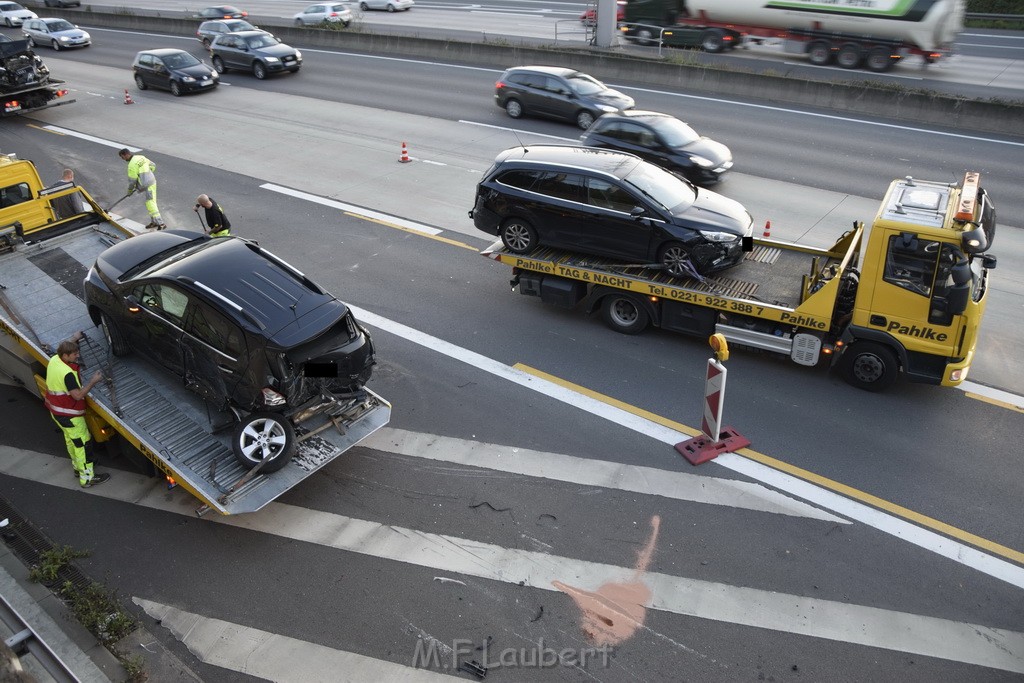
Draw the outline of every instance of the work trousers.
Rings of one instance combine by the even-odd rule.
[[[158,224],[163,223],[157,204],[157,187],[155,183],[143,189],[145,197],[145,206],[153,222]]]
[[[80,485],[85,486],[92,481],[94,474],[93,463],[89,462],[87,450],[91,436],[84,417],[80,416],[74,417],[58,417],[51,414],[51,416],[61,429],[65,440],[67,449],[74,468],[79,478]]]

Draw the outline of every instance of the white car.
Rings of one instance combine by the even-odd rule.
[[[381,10],[385,10],[389,12],[408,10],[414,5],[414,0],[361,0],[360,5],[361,10],[366,11],[372,9]]]
[[[28,40],[30,47],[46,45],[56,50],[74,47],[86,47],[92,44],[90,34],[64,19],[58,18],[37,18],[24,21],[22,32]]]
[[[347,4],[336,2],[327,2],[311,5],[293,16],[294,26],[307,26],[316,25],[326,21],[330,23],[341,23],[344,27],[348,27],[352,20],[352,13]]]
[[[0,18],[2,18],[5,25],[11,27],[21,26],[25,20],[36,19],[38,15],[15,2],[0,2]]]

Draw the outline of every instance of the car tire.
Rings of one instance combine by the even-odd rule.
[[[51,41],[51,46],[54,51],[60,51],[61,48],[59,42],[60,41],[54,40]]]
[[[719,53],[725,50],[725,44],[724,35],[721,30],[713,29],[709,29],[702,34],[701,41],[701,46],[704,51],[710,53]]]
[[[576,114],[576,123],[579,128],[586,131],[594,122],[596,118],[590,111],[582,110]]]
[[[237,461],[249,470],[261,464],[260,473],[270,473],[280,470],[289,462],[295,451],[296,440],[294,428],[288,420],[277,413],[265,412],[257,412],[244,416],[235,428],[232,440],[232,449]]]
[[[342,24],[344,28],[348,28],[350,26],[351,22],[352,21],[344,21],[346,22],[342,22]]]
[[[209,50],[211,46],[212,41],[207,37],[205,37],[201,39],[201,43],[204,49]]]
[[[172,95],[176,97],[180,97],[182,93],[181,85],[176,81],[171,81],[170,86],[170,91]]]
[[[817,66],[826,66],[832,61],[833,55],[830,44],[825,41],[817,41],[809,44],[807,52],[810,63]]]
[[[647,328],[650,322],[650,316],[645,306],[632,296],[616,293],[605,296],[602,300],[601,316],[604,321],[609,328],[619,333],[631,335],[639,334]]]
[[[137,74],[135,76],[135,81],[136,85],[139,90],[146,90],[148,86],[147,85],[141,75]]]
[[[297,28],[301,28],[305,26],[304,22],[300,19],[296,19],[294,22],[294,26]]]
[[[31,36],[26,36],[26,38],[27,44],[29,48],[35,48],[36,44]]]
[[[689,252],[683,244],[678,242],[671,242],[662,246],[658,253],[658,263],[664,267],[666,273],[673,277],[687,277],[691,275],[691,267],[695,270],[696,266],[690,262]]]
[[[516,98],[509,98],[506,102],[504,107],[507,114],[510,118],[517,119],[521,118],[524,114],[524,109],[521,103]]]
[[[500,237],[504,245],[512,252],[518,254],[527,254],[537,246],[538,240],[536,230],[527,221],[517,218],[508,218],[501,224]]]
[[[365,2],[361,2],[359,6],[362,11],[365,12],[369,10],[369,6]]]
[[[860,46],[852,43],[841,46],[836,55],[836,63],[841,67],[847,69],[855,69],[859,67],[863,60],[863,52]]]
[[[215,69],[218,73],[223,74],[228,72],[228,68],[223,61],[219,56],[213,56],[212,59],[212,64]]]
[[[387,12],[392,13],[394,13],[396,10],[395,6],[391,4],[387,4]]]
[[[888,388],[896,381],[899,371],[899,364],[896,354],[891,348],[880,343],[868,341],[857,341],[845,350],[841,360],[842,373],[846,382],[855,387],[872,392],[879,392]]]
[[[255,61],[252,66],[252,71],[255,78],[261,80],[265,79],[267,76],[267,70],[265,65],[259,61]]]
[[[639,28],[637,34],[638,44],[646,46],[655,45],[657,42],[652,31],[648,28]]]
[[[105,339],[112,354],[117,357],[123,357],[131,354],[131,348],[126,342],[118,326],[105,314],[101,314],[101,329]]]

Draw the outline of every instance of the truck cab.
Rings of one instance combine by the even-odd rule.
[[[848,347],[843,354],[849,380],[882,389],[895,378],[897,361],[912,381],[949,386],[959,385],[967,377],[987,299],[989,271],[997,265],[995,257],[984,253],[991,247],[995,232],[995,207],[981,186],[978,173],[967,173],[962,186],[906,178],[892,183],[875,217],[861,263],[860,281],[851,320],[842,337]]]

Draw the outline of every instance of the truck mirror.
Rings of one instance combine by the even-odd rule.
[[[989,244],[988,237],[982,227],[976,227],[975,229],[964,233],[961,238],[962,246],[964,251],[969,254],[978,254],[982,253],[988,248]]]
[[[959,286],[970,283],[972,279],[972,274],[969,261],[965,259],[955,263],[951,269],[951,275],[954,285]]]
[[[947,309],[948,313],[955,315],[961,314],[966,310],[967,304],[970,298],[970,292],[971,288],[969,283],[964,284],[951,287],[946,297]]]

